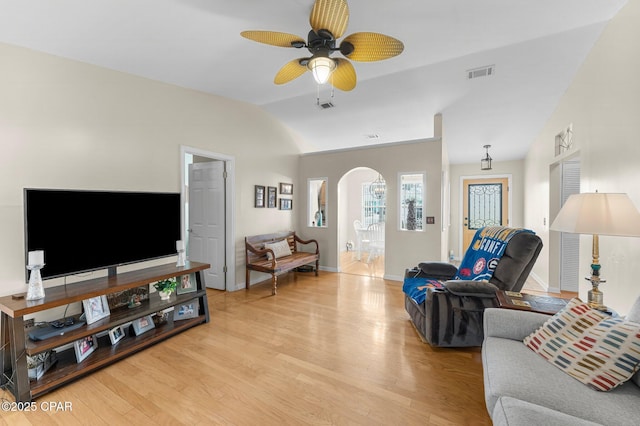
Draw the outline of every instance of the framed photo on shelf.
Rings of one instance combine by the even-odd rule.
[[[125,337],[125,333],[122,326],[118,326],[113,328],[108,332],[111,343],[111,345],[115,345],[117,343]]]
[[[146,316],[142,317],[135,320],[132,323],[135,335],[138,336],[150,330],[156,328],[151,315]]]
[[[93,336],[87,336],[81,339],[74,342],[74,346],[77,363],[81,362],[94,352],[97,347],[97,340],[94,334]]]
[[[267,207],[270,208],[276,208],[277,190],[277,189],[278,188],[269,186],[268,188],[267,186]]]
[[[264,208],[265,206],[265,186],[255,185],[255,207],[258,208]]]
[[[280,198],[280,210],[292,210],[292,201],[293,200],[289,199]]]
[[[198,317],[199,313],[199,304],[198,299],[194,299],[190,301],[176,306],[175,305],[174,314],[174,321],[181,320]]]
[[[83,305],[85,313],[86,321],[87,325],[95,322],[110,315],[110,311],[106,294],[101,296],[97,296],[89,299],[83,300]]]
[[[177,283],[178,282],[176,290],[176,294],[180,295],[183,294],[197,291],[197,285],[195,273],[190,274],[186,274],[178,277]]]
[[[280,194],[283,195],[292,195],[293,193],[293,184],[289,183],[280,183]]]

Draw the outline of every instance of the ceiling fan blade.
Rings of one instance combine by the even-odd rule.
[[[341,47],[346,43],[350,43],[353,47],[353,52],[344,54],[350,59],[357,61],[366,62],[377,61],[387,59],[399,55],[405,47],[401,41],[389,36],[383,34],[370,32],[358,32],[350,35],[343,40]]]
[[[355,69],[351,63],[347,59],[341,58],[335,58],[337,65],[336,69],[332,73],[330,77],[330,83],[336,88],[345,91],[350,91],[356,87],[357,79]]]
[[[250,31],[245,31],[241,32],[241,36],[253,41],[280,47],[301,47],[306,44],[305,40],[295,35],[281,32],[252,30]],[[294,46],[294,44],[301,44],[300,46]]]
[[[345,0],[316,0],[310,16],[310,22],[311,26],[316,33],[320,30],[327,30],[331,32],[335,39],[340,38],[346,30],[349,18],[349,11],[348,6]]]
[[[284,65],[275,76],[274,81],[275,84],[284,84],[289,82],[297,78],[306,72],[308,69],[306,65],[301,65],[300,62],[302,58],[300,58],[291,61]]]

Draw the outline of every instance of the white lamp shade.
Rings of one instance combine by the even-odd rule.
[[[550,227],[551,230],[572,233],[617,236],[640,236],[640,213],[626,194],[620,193],[583,193],[570,195]]]
[[[331,73],[335,69],[336,65],[335,61],[327,57],[320,56],[312,59],[308,62],[308,67],[312,72],[314,78],[318,84],[323,84],[327,82]]]

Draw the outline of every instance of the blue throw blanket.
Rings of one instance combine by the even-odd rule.
[[[469,247],[454,279],[478,281],[490,279],[511,238],[521,232],[535,233],[527,229],[522,229],[499,227],[486,227],[477,231]],[[440,281],[428,278],[404,278],[403,292],[420,304],[424,302],[428,288],[443,289],[443,285]]]
[[[497,264],[504,252],[508,243],[512,237],[522,232],[533,233],[533,231],[526,229],[522,229],[499,227],[486,227],[477,231],[467,251],[454,279],[459,280],[469,280],[478,281],[490,279]]]
[[[444,287],[440,281],[434,279],[424,278],[405,277],[403,285],[403,292],[409,296],[419,304],[423,303],[426,297],[426,292],[427,288],[434,288],[441,289]]]

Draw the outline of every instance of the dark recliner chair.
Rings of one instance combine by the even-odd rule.
[[[498,306],[496,291],[501,290],[519,292],[522,288],[542,248],[542,240],[534,233],[518,233],[510,239],[489,281],[476,281],[453,280],[459,269],[453,265],[442,262],[421,262],[417,267],[406,271],[405,277],[422,277],[440,280],[444,288],[427,288],[425,301],[419,304],[405,293],[405,307],[416,329],[423,339],[433,346],[452,347],[481,346],[483,339],[483,313],[485,308]]]

